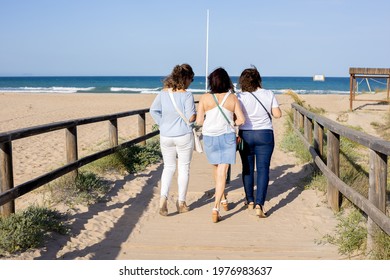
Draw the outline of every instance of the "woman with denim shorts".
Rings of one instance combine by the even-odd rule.
[[[178,167],[178,198],[176,204],[177,209],[179,213],[189,212],[189,208],[186,203],[186,198],[189,180],[190,167],[194,146],[194,138],[191,127],[184,121],[177,111],[172,101],[170,94],[171,92],[177,107],[189,122],[194,122],[196,115],[196,110],[193,95],[187,89],[193,80],[194,73],[190,65],[185,64],[175,66],[172,72],[164,81],[164,88],[157,96],[151,106],[150,113],[152,117],[159,127],[160,133],[160,146],[163,158],[164,165],[161,180],[161,190],[159,212],[162,216],[168,216],[168,211],[167,202],[171,183],[176,169],[176,159]]]
[[[262,79],[257,69],[253,67],[244,70],[240,76],[239,81],[241,92],[236,94],[241,104],[245,117],[245,123],[240,126],[239,133],[244,142],[244,149],[239,151],[242,163],[242,175],[248,209],[256,209],[256,215],[262,218],[266,218],[266,213],[264,207],[269,181],[270,162],[274,147],[274,136],[271,115],[276,118],[280,118],[282,114],[277,101],[273,92],[262,88]],[[254,182],[255,164],[257,172],[256,185],[257,183],[256,198],[254,195]]]
[[[240,125],[244,123],[244,116],[238,100],[236,96],[230,92],[233,85],[227,72],[222,68],[218,68],[208,76],[208,81],[210,92],[202,95],[199,102],[196,121],[197,125],[203,125],[202,131],[205,153],[209,162],[214,168],[213,173],[215,181],[215,199],[214,206],[212,210],[212,221],[216,223],[222,218],[219,214],[220,204],[222,203],[227,205],[226,199],[223,199],[225,190],[227,173],[229,164],[234,164],[236,160],[236,137],[234,125]]]

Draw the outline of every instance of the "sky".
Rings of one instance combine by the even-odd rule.
[[[209,13],[208,73],[219,67],[224,67],[231,76],[238,76],[243,69],[255,65],[263,76],[312,76],[316,74],[323,74],[328,77],[348,77],[350,67],[365,67],[390,68],[390,1],[384,0],[194,0],[0,0],[0,76],[163,76],[169,74],[175,65],[188,62],[193,68],[196,76],[204,76],[206,72],[206,29],[207,9]]]

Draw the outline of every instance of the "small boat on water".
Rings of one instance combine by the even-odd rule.
[[[314,75],[313,77],[313,81],[325,81],[325,76],[323,75]]]

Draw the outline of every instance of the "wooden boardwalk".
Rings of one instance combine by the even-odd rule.
[[[126,259],[148,260],[152,259],[171,260],[208,260],[212,259],[233,260],[254,260],[258,259],[281,260],[295,259],[299,260],[342,259],[334,245],[318,243],[326,234],[332,233],[337,222],[332,210],[326,205],[324,196],[321,192],[303,189],[303,179],[311,173],[309,165],[298,165],[293,155],[284,153],[277,146],[274,154],[266,209],[268,209],[269,217],[261,220],[244,207],[244,194],[241,181],[239,155],[237,164],[232,167],[231,183],[227,187],[231,210],[226,212],[222,211],[223,220],[215,225],[211,221],[212,196],[214,192],[210,166],[204,154],[194,154],[191,170],[191,176],[188,194],[188,203],[193,211],[179,215],[175,208],[177,189],[176,182],[172,186],[169,201],[169,214],[167,218],[158,214],[159,189],[158,185],[162,170],[162,165],[154,166],[144,173],[115,179],[115,185],[110,195],[109,201],[99,203],[73,217],[73,237],[60,237],[48,245],[48,251],[37,254],[33,259],[101,259],[105,260]]]
[[[14,257],[14,259],[55,259],[150,260],[208,260],[212,259],[233,260],[250,260],[265,259],[276,260],[295,259],[299,260],[340,259],[346,258],[338,254],[337,247],[330,244],[318,244],[326,234],[333,234],[337,221],[336,217],[328,206],[323,193],[313,190],[304,190],[304,179],[311,174],[310,166],[298,164],[294,155],[280,150],[279,145],[282,136],[284,117],[274,123],[276,139],[275,149],[271,163],[270,184],[265,207],[269,215],[267,219],[260,219],[246,209],[244,205],[245,198],[241,178],[241,164],[237,153],[237,164],[232,166],[231,181],[227,188],[230,210],[222,213],[223,220],[215,225],[211,221],[214,187],[211,167],[204,154],[194,154],[191,169],[187,203],[193,208],[190,212],[178,215],[174,206],[177,195],[177,184],[173,182],[170,193],[168,218],[158,215],[159,185],[162,169],[162,164],[153,166],[144,172],[124,177],[116,174],[106,174],[113,184],[113,188],[109,194],[107,200],[85,208],[70,216],[72,231],[71,236],[54,236],[42,249],[30,251]]]

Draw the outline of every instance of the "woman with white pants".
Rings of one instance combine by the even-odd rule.
[[[176,168],[176,158],[178,169],[178,198],[176,206],[179,213],[189,212],[189,208],[186,203],[186,198],[189,179],[190,167],[194,146],[194,140],[191,126],[190,128],[177,111],[170,97],[170,91],[177,107],[189,122],[193,122],[196,117],[196,110],[194,100],[192,93],[186,90],[193,80],[194,73],[190,65],[185,64],[175,66],[172,72],[164,81],[164,88],[157,96],[151,106],[150,113],[152,117],[159,127],[160,133],[160,146],[163,158],[164,166],[161,179],[161,188],[159,213],[164,216],[168,215],[167,201],[171,184]]]

